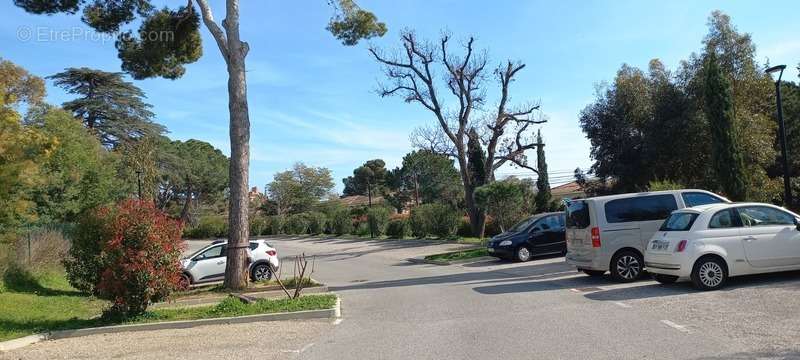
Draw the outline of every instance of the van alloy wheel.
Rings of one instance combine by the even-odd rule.
[[[616,254],[612,259],[611,266],[611,275],[616,281],[623,282],[631,282],[640,278],[643,271],[643,261],[640,255],[632,251],[627,251],[627,250]]]

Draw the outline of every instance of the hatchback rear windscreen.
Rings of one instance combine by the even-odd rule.
[[[608,223],[617,223],[639,221],[665,220],[671,212],[677,209],[677,203],[674,195],[670,194],[663,195],[657,195],[641,196],[612,200],[607,202],[604,207],[606,219]]]
[[[585,201],[570,201],[566,208],[566,228],[578,228],[582,229],[588,227],[590,224],[590,218],[588,206]]]
[[[671,214],[669,218],[663,223],[659,230],[660,231],[688,231],[692,226],[694,222],[698,216],[698,214],[694,213],[679,212]]]

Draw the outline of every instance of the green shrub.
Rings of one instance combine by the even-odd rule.
[[[484,237],[491,237],[499,234],[502,232],[500,228],[499,223],[493,219],[489,217],[488,216],[485,224]]]
[[[309,226],[308,221],[305,214],[295,214],[289,216],[286,220],[284,227],[287,234],[295,235],[306,234],[308,231]]]
[[[182,223],[171,219],[148,201],[126,200],[114,206],[87,213],[73,232],[73,243],[68,257],[64,262],[70,284],[76,288],[91,293],[99,298],[112,301],[112,305],[105,315],[124,318],[142,314],[151,302],[162,300],[179,287],[181,272],[180,263],[182,244],[181,237]]]
[[[285,217],[278,215],[274,215],[272,216],[268,216],[265,230],[263,235],[279,235],[285,233],[284,229],[285,223]]]
[[[465,237],[472,237],[473,235],[471,224],[469,220],[469,217],[462,217],[460,220],[458,228],[456,233],[458,236]]]
[[[185,229],[183,234],[185,238],[196,239],[201,239],[219,237],[226,237],[228,234],[228,227],[227,220],[221,216],[201,216],[196,226]]]
[[[426,214],[427,233],[442,238],[453,236],[459,224],[460,214],[449,206],[442,204],[427,204],[422,207],[427,207]]]
[[[338,235],[348,234],[353,231],[353,224],[349,209],[343,208],[341,209],[336,209],[332,214],[330,221],[331,233]]]
[[[363,237],[371,235],[370,234],[370,230],[367,222],[365,221],[360,221],[355,224],[352,231],[352,234],[355,235]]]
[[[412,236],[418,238],[422,238],[428,235],[427,230],[426,220],[425,218],[426,214],[425,205],[421,205],[412,209],[411,214],[409,217],[408,222],[409,230]]]
[[[327,217],[324,213],[316,211],[312,211],[305,214],[308,222],[308,232],[311,234],[320,234],[324,232],[326,228],[327,222]]]
[[[387,208],[383,207],[373,207],[368,210],[367,215],[367,226],[369,227],[370,233],[377,237],[382,235],[385,233],[387,225],[392,211]]]
[[[255,214],[249,218],[249,232],[251,236],[265,235],[267,227],[267,219],[257,214]]]
[[[409,225],[409,221],[404,219],[397,219],[389,221],[387,225],[386,231],[386,235],[391,238],[402,239],[406,237],[411,235],[411,229]]]

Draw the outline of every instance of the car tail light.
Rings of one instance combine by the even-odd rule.
[[[592,247],[601,247],[600,233],[600,229],[597,227],[593,227],[591,230],[591,235]]]
[[[686,240],[681,240],[678,244],[676,248],[676,252],[683,252],[685,249],[688,241]]]
[[[267,255],[271,256],[275,256],[276,255],[276,251],[274,250],[268,250],[266,251]]]

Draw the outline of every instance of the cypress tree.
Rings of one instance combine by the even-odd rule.
[[[538,176],[536,182],[537,192],[534,199],[536,212],[543,212],[549,210],[550,206],[550,202],[552,197],[550,188],[549,179],[543,141],[540,129],[537,133],[537,168]]]
[[[487,183],[487,180],[485,176],[485,155],[480,142],[479,136],[474,128],[470,128],[468,135],[467,151],[469,172],[472,180],[472,184],[474,189]]]
[[[716,181],[724,194],[736,201],[744,200],[747,195],[747,183],[742,152],[734,126],[733,103],[729,81],[725,78],[717,61],[715,52],[709,51],[705,65],[705,112],[710,128],[712,155],[711,153],[712,168],[716,177]]]

